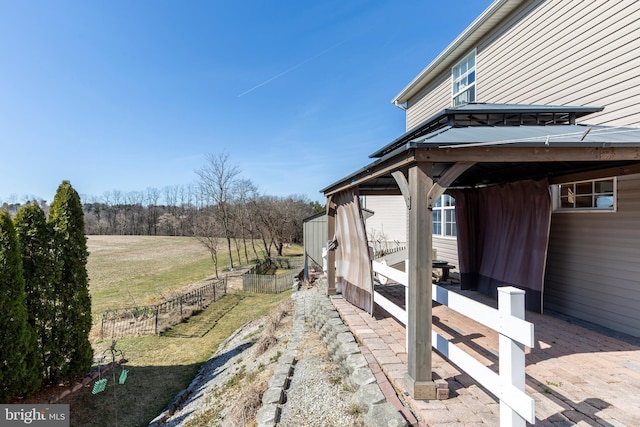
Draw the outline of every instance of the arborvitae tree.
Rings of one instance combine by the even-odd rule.
[[[48,379],[52,356],[58,353],[57,345],[53,339],[52,335],[56,303],[55,285],[60,279],[60,271],[53,253],[51,228],[47,223],[44,211],[39,205],[32,203],[21,207],[14,219],[14,223],[20,245],[22,255],[23,275],[25,280],[26,302],[29,323],[35,333],[39,351],[36,363],[40,365],[39,370],[39,378]],[[54,357],[54,359],[61,359],[61,357]]]
[[[25,380],[30,374],[27,369],[27,361],[35,352],[35,337],[28,324],[25,300],[25,291],[20,250],[16,233],[11,218],[6,210],[0,210],[0,217],[0,361],[0,403],[5,403],[15,396],[33,391],[33,384],[28,384]]]
[[[91,300],[89,292],[86,265],[88,256],[87,241],[84,230],[84,217],[79,195],[72,187],[69,181],[63,181],[59,187],[50,208],[48,222],[52,226],[55,257],[61,269],[61,276],[55,290],[57,300],[53,338],[64,359],[58,361],[58,366],[52,366],[52,378],[68,380],[87,373],[91,366],[93,358],[93,351],[88,338],[92,324],[91,313]]]

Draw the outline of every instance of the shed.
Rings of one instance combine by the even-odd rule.
[[[304,276],[305,280],[309,280],[309,271],[310,267],[323,268],[323,250],[326,248],[328,239],[327,238],[327,217],[326,212],[321,212],[303,219],[303,234],[304,256]],[[374,214],[371,210],[363,209],[363,215],[365,219]]]

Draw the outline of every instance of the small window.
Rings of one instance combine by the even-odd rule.
[[[616,190],[617,182],[615,178],[606,178],[608,179],[574,182],[557,185],[553,187],[554,197],[554,210],[559,211],[616,211]]]
[[[432,210],[432,235],[438,237],[457,237],[457,231],[455,217],[455,199],[449,195],[445,194],[438,199]]]
[[[474,50],[452,68],[452,80],[453,84],[452,89],[452,104],[454,107],[476,101],[476,68],[475,64],[476,60],[476,51]]]

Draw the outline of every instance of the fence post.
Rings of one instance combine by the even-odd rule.
[[[158,335],[158,326],[159,310],[159,306],[160,305],[156,306],[155,315],[155,335]]]
[[[119,318],[118,317],[117,310],[116,313],[114,320],[112,322],[112,330],[111,339],[114,339],[116,336],[116,326],[118,322],[115,320]]]
[[[500,333],[499,338],[499,371],[500,381],[504,391],[507,386],[513,386],[523,391],[525,390],[525,352],[524,345],[514,341]],[[521,319],[525,319],[525,291],[514,287],[498,287],[498,309],[501,319],[500,323],[507,321],[508,317],[513,316]],[[514,410],[504,403],[501,398],[500,403],[500,427],[526,427],[526,420],[522,417]]]

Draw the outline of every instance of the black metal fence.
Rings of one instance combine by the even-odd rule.
[[[226,279],[212,281],[201,287],[177,296],[163,303],[156,305],[118,309],[109,309],[103,313],[100,332],[101,339],[114,339],[124,337],[151,335],[158,334],[176,324],[207,307],[211,303],[226,295]]]

